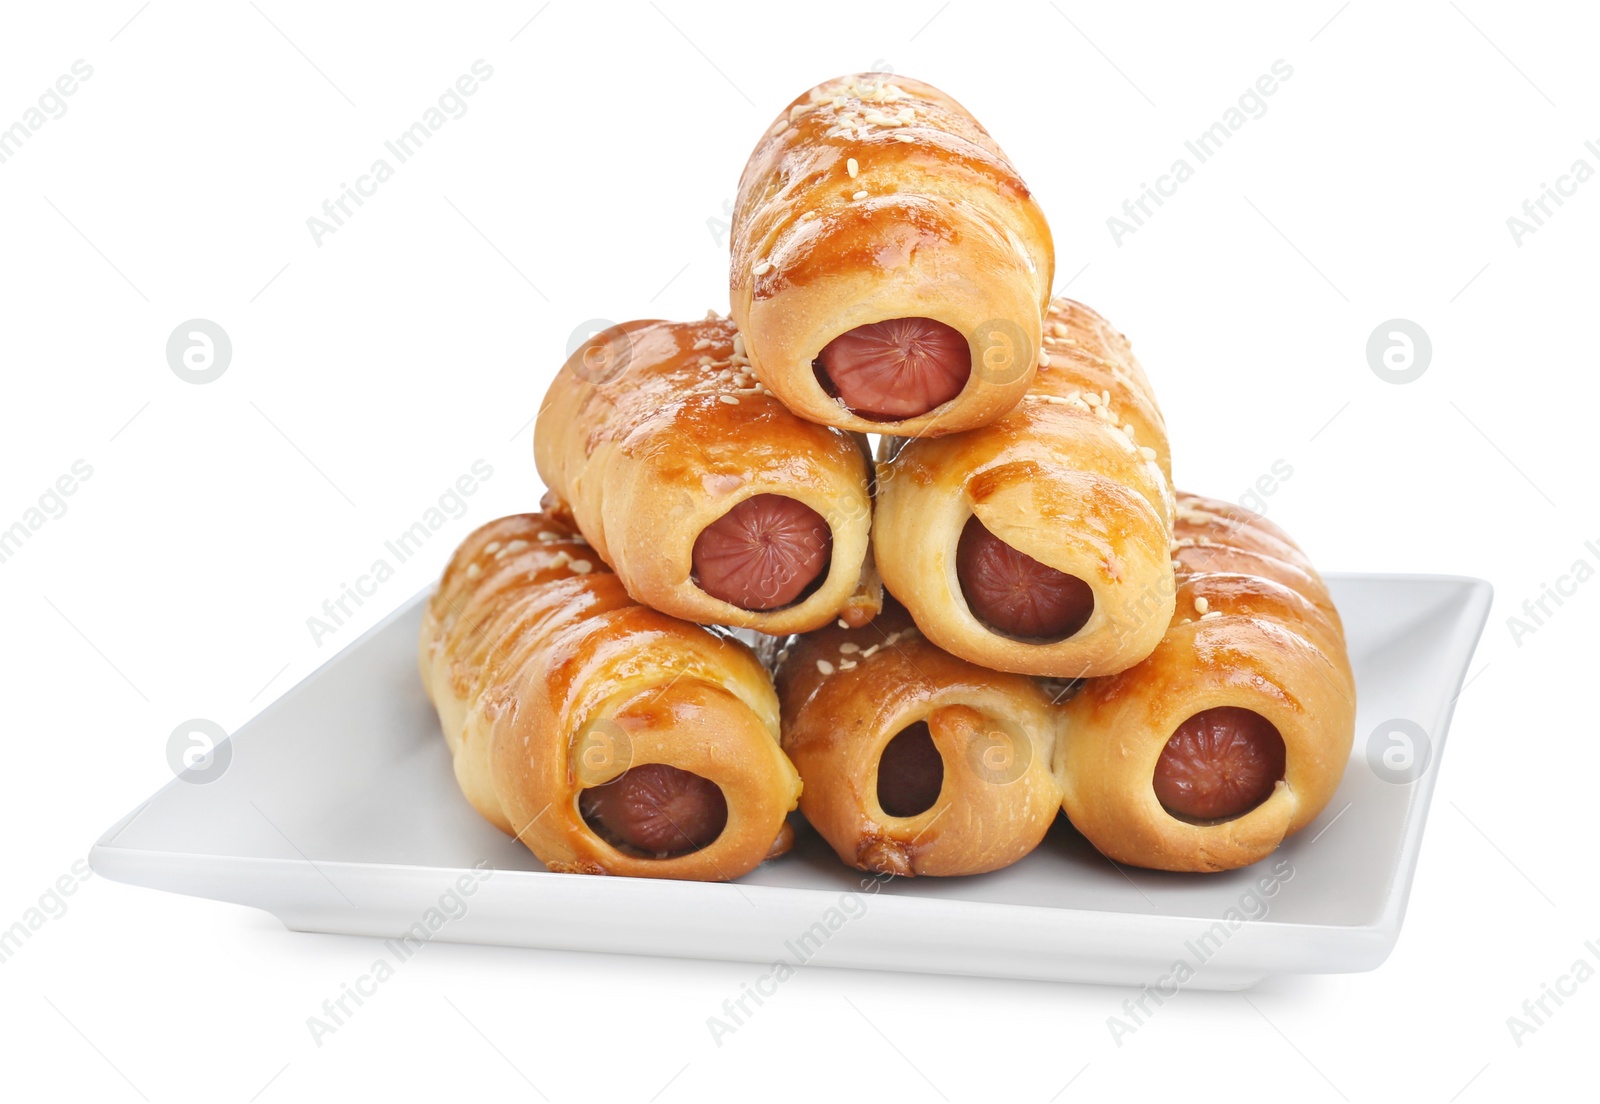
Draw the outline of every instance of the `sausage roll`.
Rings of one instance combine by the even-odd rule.
[[[1260,860],[1319,815],[1339,785],[1352,747],[1356,694],[1340,618],[1321,579],[1298,547],[1276,525],[1235,505],[1183,494],[1179,499],[1176,550],[1179,587],[1176,614],[1154,654],[1127,672],[1088,682],[1067,705],[1055,764],[1069,818],[1098,849],[1115,861],[1156,869],[1206,872],[1232,869]]]
[[[1037,846],[1059,810],[1059,791],[1050,766],[1060,716],[1045,691],[1033,679],[990,671],[948,655],[924,639],[904,612],[893,606],[870,625],[852,630],[832,627],[792,640],[777,667],[783,714],[783,745],[803,777],[802,812],[845,862],[861,870],[898,875],[960,875],[995,870],[1017,861]]]
[[[787,406],[805,419],[858,431],[908,435],[943,435],[987,424],[1015,405],[1029,386],[1040,353],[1041,315],[1050,294],[1054,262],[1052,238],[1043,213],[1004,153],[969,113],[950,97],[923,82],[868,72],[825,82],[796,99],[760,139],[744,171],[732,217],[730,300],[756,374]]]
[[[425,612],[419,648],[423,680],[437,708],[463,794],[482,815],[525,844],[553,871],[709,880],[733,879],[787,848],[792,836],[785,819],[798,800],[799,777],[779,747],[778,704],[769,674],[750,651],[735,640],[638,605],[563,517],[540,512],[504,517],[477,530],[458,548]]]
[[[986,427],[956,436],[908,441],[880,465],[874,555],[886,587],[910,612],[929,639],[959,657],[1001,670],[1069,678],[1112,674],[1143,660],[1157,644],[1173,612],[1175,587],[1169,550],[1174,508],[1165,425],[1149,384],[1126,340],[1093,310],[1063,298],[1046,315],[1048,361],[1019,407]]]
[[[636,321],[604,330],[576,351],[556,376],[538,416],[534,439],[537,469],[555,497],[568,503],[580,530],[637,601],[686,620],[786,634],[815,628],[838,619],[860,624],[877,613],[882,592],[869,558],[871,511],[869,460],[856,436],[795,417],[751,376],[743,341],[730,322],[713,314],[699,322]]]

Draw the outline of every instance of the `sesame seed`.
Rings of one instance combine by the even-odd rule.
[[[1203,614],[1201,618],[1202,621],[1220,618],[1223,614],[1219,611],[1210,611],[1210,612]]]
[[[847,159],[847,170],[849,177],[854,178],[857,176],[859,169],[858,161],[854,158]]]
[[[1139,451],[1142,458],[1153,461],[1157,459],[1157,454],[1156,450],[1148,446],[1140,446]]]
[[[862,200],[868,197],[868,192],[864,190],[856,191],[852,196],[852,199],[857,201]]]
[[[1039,352],[1038,362],[1041,368],[1048,368],[1050,365],[1050,358],[1047,352],[1042,347]]]
[[[836,623],[838,628],[845,629],[850,628],[845,620],[841,618]]]
[[[728,405],[739,405],[740,400],[736,397],[728,394],[719,395],[719,401]]]
[[[916,137],[908,133],[895,133],[893,136],[895,140],[908,143],[916,141]]]
[[[862,651],[861,655],[863,659],[869,658],[879,650],[879,645],[873,645]]]
[[[697,351],[707,349],[713,347],[714,343],[710,338],[702,338],[695,342],[691,349]]]
[[[819,672],[825,676],[829,676],[833,674],[835,669],[832,664],[825,660],[820,659],[816,661],[816,666]]]
[[[551,564],[556,567],[562,567],[568,565],[572,560],[571,554],[564,550],[556,555]]]
[[[1202,614],[1208,613],[1209,605],[1208,599],[1203,596],[1197,596],[1194,600],[1193,604],[1196,611]]]
[[[571,564],[571,569],[575,574],[582,575],[587,574],[591,571],[593,566],[591,562],[586,560],[573,560]]]
[[[745,356],[745,348],[743,336],[740,332],[734,335],[732,348],[734,357],[741,358]]]
[[[505,554],[514,554],[530,547],[530,542],[520,539],[515,539],[507,544],[504,549]]]
[[[854,654],[861,650],[858,644],[847,642],[840,645],[839,650],[842,654]]]
[[[545,530],[537,533],[537,538],[541,541],[552,541],[558,539],[558,534],[552,531]]]
[[[1089,405],[1096,407],[1100,406],[1102,401],[1099,395],[1089,391],[1081,396]]]
[[[481,568],[478,563],[472,562],[467,567],[465,571],[467,578],[472,579],[477,578],[481,573]]]
[[[854,669],[858,664],[852,660],[842,660],[839,666],[841,670],[849,670]]]
[[[1056,322],[1053,327],[1053,332],[1056,337],[1061,338],[1068,337],[1070,332],[1068,328],[1064,323]]]
[[[752,271],[754,276],[758,277],[764,275],[772,269],[773,265],[767,261],[762,261],[755,265]]]
[[[484,552],[492,554],[500,549],[501,545],[500,541],[494,541],[485,546]]]

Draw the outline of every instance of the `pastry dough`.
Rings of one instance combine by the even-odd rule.
[[[932,641],[955,655],[999,670],[1071,678],[1110,674],[1136,664],[1154,649],[1172,615],[1175,589],[1170,552],[1174,506],[1165,426],[1148,382],[1125,338],[1091,309],[1060,298],[1046,317],[1048,361],[1020,406],[991,425],[958,436],[908,441],[880,465],[874,547],[883,582]]]
[[[1060,717],[1046,692],[1033,679],[989,671],[946,654],[925,640],[902,610],[892,606],[872,624],[852,631],[833,627],[792,640],[778,666],[778,686],[783,709],[783,745],[804,779],[801,811],[845,862],[862,870],[899,875],[961,875],[993,870],[1013,863],[1036,847],[1057,815],[1061,797],[1050,767]]]
[[[1092,844],[1117,862],[1166,870],[1207,872],[1230,869],[1258,861],[1314,819],[1328,803],[1340,782],[1354,740],[1355,688],[1340,619],[1323,582],[1297,546],[1273,523],[1231,504],[1184,494],[1179,500],[1177,529],[1178,601],[1173,622],[1151,657],[1126,672],[1089,682],[1066,706],[1056,762],[1067,815]],[[1184,812],[1192,808],[1233,814],[1198,818]],[[1261,764],[1272,760],[1282,778],[1261,775]],[[1220,807],[1261,799],[1265,800],[1244,812]],[[1185,808],[1170,813],[1157,787]],[[1193,723],[1202,713],[1221,721]],[[1273,747],[1271,728],[1282,740]]]
[[[744,170],[732,221],[730,284],[732,316],[746,337],[755,374],[796,414],[816,422],[864,432],[930,436],[958,432],[988,423],[1018,403],[1033,377],[1040,348],[1040,317],[1049,298],[1055,257],[1049,228],[1036,202],[1001,149],[967,111],[943,92],[916,80],[866,72],[829,81],[798,97],[763,135]],[[904,320],[929,341],[923,366],[891,371],[875,382],[881,407],[854,412],[836,382],[814,366],[835,338],[891,320]],[[911,340],[904,331],[879,334],[888,345]]]
[[[462,792],[483,816],[524,842],[552,871],[714,880],[735,878],[786,847],[792,836],[785,819],[799,797],[799,777],[779,747],[778,704],[769,675],[748,648],[730,638],[636,604],[562,516],[547,512],[504,517],[477,530],[459,547],[425,613],[419,648],[422,677],[438,710]],[[628,840],[662,841],[650,854]],[[725,807],[725,824],[718,824],[717,790]]]
[[[568,360],[550,387],[534,428],[537,471],[557,498],[568,503],[582,532],[636,600],[683,619],[785,634],[812,629],[839,619],[862,624],[881,608],[881,588],[870,560],[870,470],[860,439],[795,417],[751,376],[742,341],[730,322],[713,314],[698,323],[639,321],[613,327],[593,337]],[[698,569],[718,571],[717,588]]]

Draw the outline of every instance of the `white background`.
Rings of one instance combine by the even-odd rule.
[[[16,122],[78,58],[94,69],[67,105],[0,168],[0,528],[13,523],[79,458],[94,474],[0,571],[8,732],[0,788],[0,928],[20,917],[109,824],[167,781],[167,735],[191,716],[236,728],[428,581],[472,526],[537,501],[528,423],[575,327],[592,318],[691,317],[726,307],[723,210],[755,138],[789,99],[822,78],[878,66],[934,82],[966,103],[1009,152],[1053,219],[1058,280],[1129,333],[1164,402],[1181,485],[1235,498],[1280,458],[1294,469],[1266,505],[1325,569],[1464,573],[1492,580],[1497,600],[1451,735],[1406,926],[1391,960],[1370,975],[1277,979],[1241,997],[1187,992],[1119,1048],[1106,1029],[1126,990],[810,969],[719,1049],[704,1020],[752,974],[748,966],[433,945],[319,1049],[304,1021],[374,957],[370,940],[289,934],[267,914],[90,879],[0,970],[0,1079],[30,1098],[269,1100],[482,1095],[553,1099],[857,1098],[1066,1100],[1123,1097],[1480,1100],[1543,1096],[1591,1075],[1600,983],[1588,984],[1519,1048],[1505,1022],[1600,936],[1593,858],[1597,581],[1518,643],[1505,620],[1600,540],[1592,457],[1598,181],[1590,181],[1519,245],[1505,222],[1600,138],[1595,18],[1574,7],[1456,3],[1178,6],[999,4],[631,6],[568,3],[340,9],[288,0],[121,3],[7,6],[0,29],[0,127]],[[316,645],[305,623],[480,457],[495,469],[467,510],[338,632]],[[1294,76],[1146,225],[1117,245],[1105,222],[1281,57]],[[316,244],[305,223],[481,57],[494,76],[344,227]],[[178,380],[163,353],[174,327],[197,316],[224,326],[235,348],[227,373],[205,387]],[[1379,380],[1364,354],[1372,330],[1399,316],[1431,334],[1433,362],[1407,386]]]

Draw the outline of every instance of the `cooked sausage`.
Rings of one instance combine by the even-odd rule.
[[[664,857],[692,852],[711,844],[721,834],[727,819],[726,799],[718,786],[701,776],[665,764],[655,763],[631,768],[608,783],[582,791],[579,802],[581,814],[595,832],[615,846],[619,844],[648,855]]]
[[[760,494],[744,500],[699,533],[692,551],[694,577],[701,591],[746,610],[770,610],[794,602],[824,571],[832,555],[832,534],[826,522],[818,513],[796,499],[774,494]]]
[[[897,318],[859,326],[830,341],[815,362],[823,385],[858,416],[887,420],[896,420],[919,416],[956,397],[964,388],[972,370],[968,340],[955,328],[925,317]]]
[[[1157,763],[1154,778],[1155,793],[1165,809],[1178,818],[1200,821],[1226,820],[1242,815],[1266,801],[1285,772],[1286,750],[1280,733],[1266,718],[1252,710],[1234,707],[1217,707],[1198,712],[1182,724],[1169,739]]]
[[[1043,564],[998,539],[974,516],[967,523],[957,546],[957,575],[969,608],[977,618],[998,631],[1014,637],[1049,640],[1067,638],[1083,627],[1094,609],[1094,593],[1083,580]]]
[[[880,758],[878,769],[877,794],[880,807],[890,817],[909,817],[922,813],[933,805],[942,789],[944,772],[943,759],[934,743],[927,723],[920,721],[905,728],[889,741]]]

